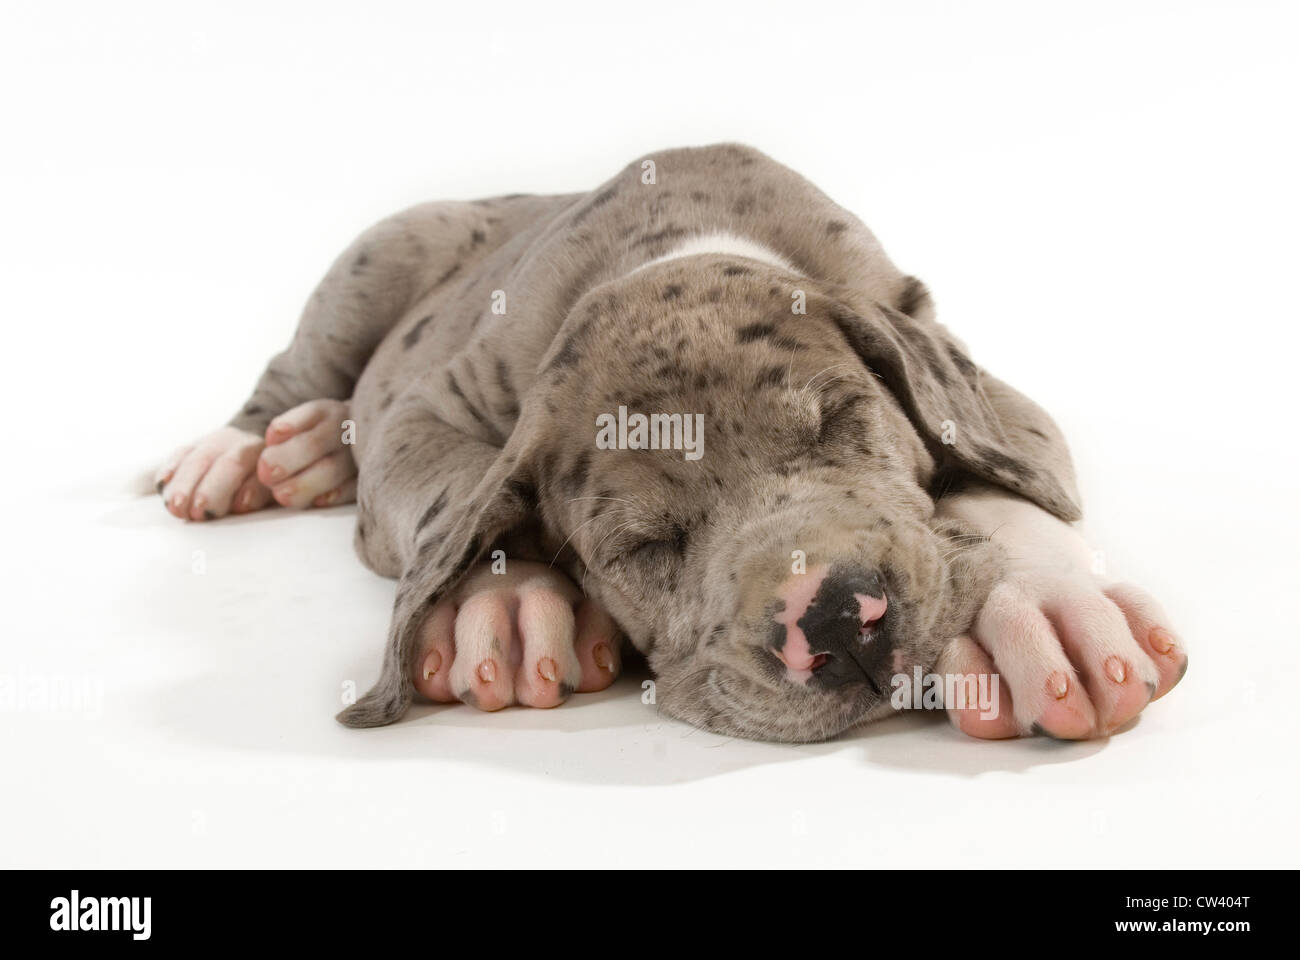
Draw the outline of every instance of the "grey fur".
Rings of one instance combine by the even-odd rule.
[[[935,318],[926,287],[895,268],[867,228],[798,175],[749,147],[722,145],[641,157],[591,194],[513,197],[419,206],[374,226],[340,257],[311,298],[291,347],[274,359],[234,424],[255,431],[296,403],[320,397],[352,400],[359,474],[357,552],[373,570],[400,578],[380,679],[339,721],[361,727],[394,722],[411,702],[410,660],[420,617],[493,545],[514,556],[559,561],[614,617],[657,674],[660,704],[668,714],[721,733],[777,740],[819,740],[890,709],[871,691],[816,692],[774,677],[763,653],[776,587],[788,573],[792,549],[824,559],[850,555],[888,572],[900,664],[931,666],[943,640],[967,628],[1001,563],[993,545],[935,517],[935,497],[964,475],[992,481],[1069,520],[1080,516],[1072,469],[1060,432],[1036,405],[978,368]],[[704,412],[708,453],[689,463],[674,451],[595,450],[595,417],[622,404],[633,410]],[[799,274],[729,254],[691,256],[642,267],[692,235],[728,232],[765,245],[797,267]],[[790,312],[794,290],[805,292],[807,313]],[[654,160],[656,183],[642,183],[643,160]],[[492,312],[493,291],[505,291],[506,314]]]

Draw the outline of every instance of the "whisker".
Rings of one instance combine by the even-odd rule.
[[[626,521],[605,534],[592,550],[593,557],[598,553],[599,549],[603,543],[616,533],[633,525],[638,521],[634,518]],[[585,596],[585,579],[590,567],[584,563],[584,568],[580,588]]]
[[[830,365],[812,376],[804,386],[803,390],[808,390],[811,386],[814,380],[828,372],[846,367],[852,368],[852,364],[846,362],[842,362]]]
[[[578,532],[586,526],[596,520],[600,519],[607,515],[601,514],[595,514],[582,523],[578,525],[562,543],[553,557],[548,566],[553,567],[560,554]]]

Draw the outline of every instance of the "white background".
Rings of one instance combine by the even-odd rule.
[[[5,439],[2,660],[9,695],[0,709],[0,864],[28,866],[375,865],[1298,865],[1296,827],[1296,263],[1296,15],[1283,3],[850,3],[62,4],[7,2],[0,17],[0,255]],[[1073,442],[1093,532],[1115,575],[1141,582],[1164,599],[1193,652],[1187,679],[1124,734],[1088,744],[969,741],[932,716],[897,719],[823,746],[777,746],[728,741],[659,718],[638,700],[637,677],[551,712],[424,709],[391,729],[349,732],[332,721],[344,679],[366,687],[375,676],[393,588],[351,557],[351,509],[184,525],[132,489],[133,478],[174,446],[225,421],[290,334],[300,306],[331,259],[368,223],[421,199],[590,189],[645,151],[722,140],[747,141],[797,169],[870,224],[897,263],[930,283],[941,313],[983,364],[1052,410]],[[100,692],[83,710],[40,707],[20,690],[63,680]]]

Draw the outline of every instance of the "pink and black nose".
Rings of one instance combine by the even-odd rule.
[[[783,584],[778,595],[785,607],[773,614],[772,652],[785,665],[787,677],[794,682],[823,687],[837,687],[852,682],[867,682],[879,692],[891,668],[891,644],[883,627],[889,605],[880,573],[855,566],[838,564],[811,568],[806,573],[795,575]]]

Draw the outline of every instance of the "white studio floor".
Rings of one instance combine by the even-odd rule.
[[[0,164],[0,309],[4,331],[0,680],[0,867],[745,865],[962,866],[1300,866],[1296,819],[1299,674],[1295,266],[1298,261],[1295,11],[1282,3],[1097,4],[1069,13],[1036,4],[762,4],[471,6],[383,3],[383,14],[342,3],[235,5],[217,17],[156,1],[13,8],[0,32],[0,86],[12,91]],[[983,364],[1056,415],[1075,451],[1090,529],[1113,574],[1147,586],[1171,612],[1192,656],[1184,682],[1114,739],[1080,744],[969,741],[935,717],[908,715],[819,746],[781,746],[724,740],[662,719],[641,701],[637,676],[548,712],[423,708],[392,728],[351,732],[334,723],[345,681],[364,689],[376,675],[394,586],[366,571],[351,553],[352,507],[182,525],[138,489],[138,476],[174,447],[218,426],[237,408],[331,260],[368,223],[419,200],[591,189],[646,151],[723,140],[747,141],[798,170],[870,225],[898,265],[928,282],[944,320]]]
[[[1,861],[7,866],[415,866],[586,865],[1129,866],[1295,865],[1295,709],[1271,678],[1295,672],[1296,649],[1265,621],[1274,588],[1213,557],[1232,550],[1232,542],[1203,536],[1162,555],[1156,579],[1175,588],[1165,597],[1189,635],[1194,658],[1183,684],[1118,737],[1094,743],[973,742],[928,715],[898,718],[824,745],[784,746],[725,740],[661,718],[641,702],[638,676],[549,712],[512,709],[491,716],[464,706],[419,709],[402,724],[372,731],[348,731],[331,720],[346,679],[365,687],[375,674],[393,585],[365,571],[350,553],[352,507],[292,516],[280,511],[208,525],[183,525],[164,514],[155,498],[100,498],[33,505],[9,521],[53,529],[5,573],[25,631],[6,638],[5,667],[10,676],[47,679],[53,703],[11,702],[0,726]],[[1141,537],[1159,543],[1167,521],[1147,515]]]

